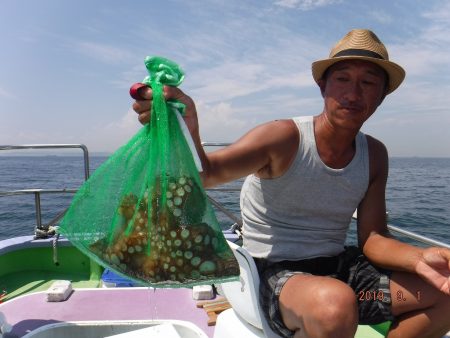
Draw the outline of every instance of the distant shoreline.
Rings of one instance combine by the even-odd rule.
[[[75,151],[60,153],[39,152],[35,151],[32,152],[24,150],[25,151],[9,151],[4,153],[0,152],[0,157],[74,157],[83,156],[81,150]],[[109,157],[114,153],[100,152],[89,152],[89,157]]]

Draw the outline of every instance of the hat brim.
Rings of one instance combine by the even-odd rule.
[[[403,68],[397,64],[393,62],[366,56],[341,56],[327,59],[319,60],[312,63],[312,74],[315,81],[317,84],[321,80],[323,75],[328,68],[334,64],[341,61],[350,60],[354,59],[357,60],[363,60],[371,62],[376,64],[382,68],[387,72],[389,78],[389,82],[387,91],[386,95],[391,93],[398,88],[403,81],[405,77],[405,72]]]

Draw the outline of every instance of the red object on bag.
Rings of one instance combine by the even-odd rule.
[[[141,97],[139,93],[139,89],[140,89],[147,86],[146,85],[142,83],[136,83],[132,85],[130,89],[130,96],[136,100],[142,100],[145,99]]]

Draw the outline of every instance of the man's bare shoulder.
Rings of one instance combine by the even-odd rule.
[[[387,179],[388,171],[388,152],[386,146],[382,142],[375,138],[369,135],[366,135],[368,145],[369,153],[370,177],[371,182],[378,178],[384,181]]]
[[[366,135],[366,137],[369,149],[370,155],[375,156],[379,159],[380,159],[380,155],[382,157],[386,157],[387,159],[388,152],[386,146],[379,140],[370,135]]]
[[[279,120],[275,120],[264,123],[254,129],[260,132],[269,133],[266,135],[270,137],[270,136],[278,138],[280,137],[283,139],[289,138],[298,135],[298,129],[295,123],[292,119],[281,119]]]
[[[285,119],[281,120],[276,120],[265,123],[257,127],[253,130],[260,143],[261,146],[265,148],[272,158],[289,156],[290,150],[296,151],[299,141],[299,132],[295,122],[291,119]]]
[[[231,146],[234,147],[248,147],[251,145],[252,150],[259,149],[265,149],[266,152],[270,152],[271,150],[280,146],[284,146],[288,143],[292,142],[292,140],[298,140],[298,129],[293,120],[286,119],[284,120],[276,120],[263,123],[255,127],[249,131]]]
[[[299,141],[299,131],[294,121],[290,119],[285,119],[281,120],[275,120],[264,124],[258,127],[259,131],[258,132],[261,136],[261,141],[265,148],[270,160],[269,161],[268,165],[260,169],[257,173],[262,177],[272,178],[274,177],[281,176],[290,166],[297,152]]]

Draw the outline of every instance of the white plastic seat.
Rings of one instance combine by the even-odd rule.
[[[232,308],[221,312],[217,318],[214,333],[214,338],[264,338],[266,337],[262,329],[260,329],[250,324],[236,313]]]
[[[232,309],[226,310],[218,316],[214,338],[245,337],[256,337],[279,338],[270,328],[259,305],[259,285],[260,281],[258,272],[252,256],[243,248],[234,243],[227,241],[234,254],[240,266],[240,281],[232,282],[221,284],[222,291],[232,307]]]

